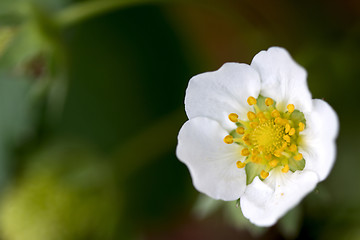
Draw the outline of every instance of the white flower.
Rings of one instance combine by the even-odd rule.
[[[182,126],[178,136],[177,157],[189,167],[195,189],[213,198],[228,201],[239,199],[244,216],[258,226],[271,226],[290,209],[299,203],[303,197],[313,190],[318,182],[324,180],[328,175],[335,161],[336,150],[335,141],[339,127],[337,115],[331,107],[324,101],[312,98],[307,86],[305,70],[294,61],[286,50],[278,47],[273,47],[266,51],[262,51],[255,56],[251,64],[226,63],[217,71],[200,74],[191,79],[186,91],[185,108],[189,120]]]

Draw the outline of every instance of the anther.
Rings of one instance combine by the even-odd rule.
[[[282,155],[282,150],[280,149],[279,148],[278,150],[274,151],[273,155],[274,153],[274,156],[279,157]]]
[[[255,105],[257,102],[257,101],[254,97],[250,96],[247,100],[247,102],[251,107],[251,105]]]
[[[299,132],[303,131],[305,127],[305,124],[301,122],[299,122]]]
[[[271,161],[270,160],[269,165],[274,168],[275,167],[276,167],[279,161],[275,159]]]
[[[256,118],[256,114],[253,112],[249,111],[247,114],[248,119],[251,121],[255,119]]]
[[[279,117],[280,115],[279,111],[275,109],[271,112],[271,116],[275,118]]]
[[[283,167],[281,171],[284,173],[287,173],[289,170],[289,165],[287,164],[284,166],[284,169]]]
[[[268,106],[273,105],[274,101],[272,100],[274,99],[268,98],[265,99],[265,104]]]
[[[260,153],[257,149],[253,148],[252,151],[252,155],[258,155]]]
[[[255,129],[258,125],[258,123],[256,122],[251,122],[250,125],[251,128]]]
[[[259,112],[256,114],[259,119],[266,118],[263,112]]]
[[[244,168],[246,164],[247,163],[240,162],[242,161],[237,161],[236,164],[238,168]]]
[[[272,159],[272,155],[271,154],[267,154],[266,156],[265,154],[265,159],[269,161],[270,160]]]
[[[291,136],[295,134],[295,129],[293,128],[291,128],[289,132],[290,137]]]
[[[258,148],[260,152],[264,152],[265,151],[265,147],[262,145],[258,147]]]
[[[251,158],[252,162],[259,164],[261,161],[262,160],[261,157],[257,156],[258,155],[253,155]]]
[[[250,152],[247,148],[243,148],[241,151],[241,155],[243,156],[247,156],[251,153]]]
[[[294,159],[298,161],[302,159],[303,157],[304,156],[300,153],[298,153],[298,154],[294,156]]]
[[[224,142],[227,144],[232,144],[233,142],[233,137],[231,135],[227,135],[224,139]]]
[[[244,134],[245,130],[244,128],[240,126],[241,127],[237,127],[236,132],[241,135],[242,134]]]
[[[289,135],[284,135],[283,138],[286,142],[290,142],[290,140],[291,140]]]
[[[297,150],[297,146],[295,144],[291,144],[289,147],[289,149],[291,152],[295,152]]]
[[[251,141],[250,143],[249,138],[250,135],[247,133],[243,135],[242,139],[246,145],[251,145]]]
[[[289,133],[289,132],[291,128],[292,127],[288,124],[286,124],[285,129],[285,133]]]
[[[238,115],[235,113],[231,113],[230,115],[229,113],[228,119],[229,117],[230,121],[234,122],[238,122]]]
[[[260,175],[262,179],[266,179],[269,175],[269,173],[263,170],[262,170],[260,174]]]
[[[290,113],[294,112],[295,108],[296,107],[292,104],[288,104],[287,107],[289,113]]]

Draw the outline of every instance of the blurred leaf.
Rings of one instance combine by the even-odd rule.
[[[6,239],[30,240],[77,239],[114,239],[122,206],[122,201],[115,184],[115,179],[111,168],[105,164],[97,155],[86,146],[79,146],[79,144],[70,143],[64,144],[58,143],[52,146],[48,145],[44,150],[34,154],[17,184],[13,185],[4,193],[0,208],[1,212],[0,219],[1,234]]]

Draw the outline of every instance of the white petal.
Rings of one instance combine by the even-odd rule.
[[[339,126],[338,118],[335,111],[324,101],[317,99],[313,99],[313,109],[311,113],[306,115],[306,130],[302,133],[304,140],[299,150],[303,155],[306,162],[305,169],[313,170],[318,174],[321,181],[327,177],[331,170],[334,164],[336,156],[336,145],[335,141],[338,134]]]
[[[240,156],[241,147],[236,144],[226,144],[222,141],[228,133],[215,121],[204,117],[192,118],[184,124],[181,129],[178,136],[178,144],[176,152],[178,158],[187,165],[191,174],[194,186],[198,191],[202,192],[215,199],[220,199],[228,201],[238,199],[244,192],[246,185],[246,177],[244,168],[240,169],[236,167],[236,162],[244,157]]]
[[[219,122],[222,126],[228,130],[235,128],[235,124],[228,119],[228,115],[231,113],[237,113],[241,119],[245,120],[247,111],[251,110],[247,103],[247,99],[249,96],[258,97],[260,89],[260,81],[258,73],[247,64],[231,63],[225,63],[218,71],[204,73],[194,76],[190,81],[186,91],[185,104],[185,109],[189,119],[201,116],[213,119]]]
[[[285,174],[281,172],[280,167],[271,171],[269,177],[262,181],[257,177],[254,180],[249,186],[248,184],[246,191],[240,201],[242,211],[245,217],[249,219],[253,223],[259,226],[270,226],[276,223],[278,219],[284,215],[289,210],[298,204],[308,193],[314,189],[318,181],[316,173],[309,171],[297,171],[293,173],[289,171],[289,172]]]
[[[294,104],[296,109],[298,109],[303,112],[307,112],[311,110],[311,94],[308,88],[306,80],[307,76],[306,70],[294,61],[285,49],[277,47],[272,47],[266,51],[262,51],[255,56],[252,61],[251,66],[259,72],[261,80],[261,95],[273,98],[277,103],[277,108],[282,111],[286,110],[287,104]]]

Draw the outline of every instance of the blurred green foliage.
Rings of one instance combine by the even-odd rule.
[[[243,0],[177,1],[153,0],[2,0],[0,5],[0,236],[4,240],[99,239],[251,239],[260,237],[267,239],[359,239],[360,192],[356,190],[360,162],[358,113],[357,109],[360,72],[357,61],[360,50],[360,5],[354,1],[289,1],[281,0],[276,2]],[[212,200],[198,194],[193,187],[187,168],[176,159],[175,152],[177,132],[186,120],[183,105],[185,91],[189,78],[198,73],[215,70],[225,62],[235,61],[249,63],[256,53],[273,45],[284,46],[308,72],[308,83],[314,98],[323,98],[333,106],[340,118],[341,130],[338,142],[338,158],[331,175],[295,209],[290,212],[273,227],[268,229],[257,228],[247,221],[233,202],[228,203]]]

